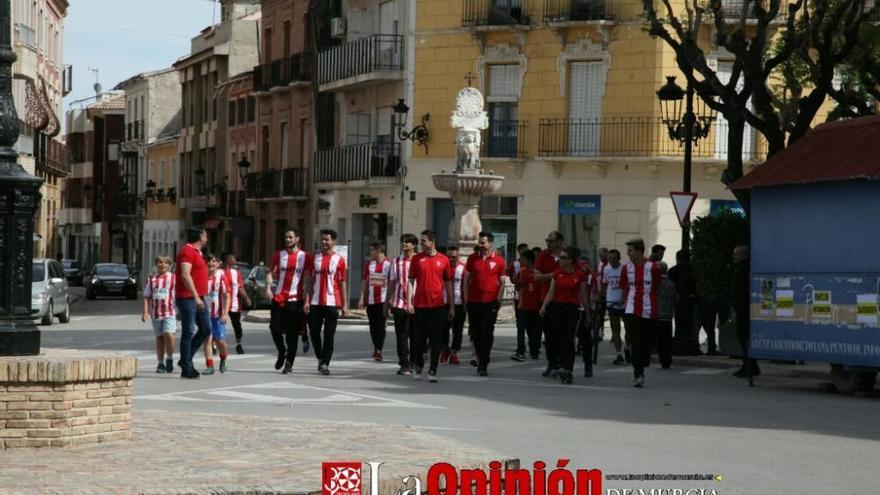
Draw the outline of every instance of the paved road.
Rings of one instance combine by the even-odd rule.
[[[723,481],[694,483],[679,481],[657,483],[605,481],[605,488],[714,488],[719,493],[878,493],[875,471],[880,457],[880,399],[844,397],[818,391],[815,380],[763,377],[752,390],[722,369],[673,366],[673,370],[648,369],[646,389],[632,389],[628,368],[610,365],[611,355],[604,355],[593,379],[576,376],[574,385],[567,386],[540,377],[541,362],[516,363],[507,359],[515,344],[513,327],[499,327],[489,378],[478,378],[470,365],[440,367],[440,383],[434,384],[394,375],[396,364],[371,362],[369,333],[365,325],[340,325],[330,377],[319,376],[313,354],[298,357],[292,377],[282,376],[271,368],[276,356],[265,325],[245,324],[246,355],[230,357],[230,372],[192,381],[155,373],[152,331],[137,318],[138,302],[109,300],[81,301],[74,307],[72,323],[44,329],[43,346],[100,349],[130,353],[140,357],[140,371],[135,383],[135,421],[138,411],[164,411],[170,414],[202,413],[367,422],[382,425],[401,425],[522,459],[527,465],[536,460],[572,459],[572,466],[600,467],[606,474],[645,473],[713,473],[723,475]],[[393,360],[394,346],[386,346]]]

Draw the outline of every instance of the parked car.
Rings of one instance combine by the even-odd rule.
[[[87,299],[94,299],[99,296],[124,296],[129,299],[134,299],[137,297],[138,289],[135,276],[125,264],[113,263],[99,263],[94,266],[90,274],[85,278],[84,282],[86,286],[86,295]]]
[[[33,318],[41,320],[42,325],[51,325],[56,315],[61,323],[66,323],[70,321],[70,314],[68,290],[68,283],[64,276],[63,266],[57,260],[45,259],[34,259],[32,266],[32,297],[31,306],[34,313]]]
[[[246,279],[252,268],[252,265],[249,263],[240,261],[236,261],[235,266],[239,271],[242,280],[246,280]]]
[[[252,268],[245,278],[245,290],[252,303],[253,309],[267,309],[271,307],[271,302],[266,296],[266,282],[267,267],[261,264]]]
[[[61,261],[65,278],[71,286],[83,284],[83,272],[80,264],[77,260],[65,259]]]

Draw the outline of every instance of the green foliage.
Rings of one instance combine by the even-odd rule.
[[[703,297],[714,301],[729,300],[729,293],[733,270],[733,263],[732,254],[735,247],[741,244],[748,244],[750,235],[748,220],[730,211],[724,211],[716,216],[697,217],[692,223],[692,258],[699,292]]]

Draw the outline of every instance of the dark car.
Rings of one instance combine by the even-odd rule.
[[[261,264],[252,268],[250,272],[245,279],[245,290],[252,303],[253,309],[266,309],[271,307],[271,302],[266,296],[266,279],[267,267]]]
[[[71,285],[83,285],[83,274],[81,265],[77,260],[65,259],[62,262],[64,276]]]
[[[94,266],[90,274],[83,279],[86,286],[86,295],[87,299],[94,299],[99,296],[124,296],[129,299],[134,299],[137,297],[138,289],[135,276],[125,264],[113,263],[99,263]]]

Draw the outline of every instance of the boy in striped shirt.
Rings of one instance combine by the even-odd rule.
[[[385,245],[380,242],[375,242],[370,245],[370,258],[364,267],[359,304],[359,309],[366,309],[374,351],[372,356],[375,361],[379,362],[383,361],[382,352],[386,336],[386,326],[387,314],[385,310],[385,304],[387,297],[387,289],[392,263],[385,257]]]
[[[644,369],[650,358],[654,336],[653,329],[659,316],[658,295],[663,282],[661,271],[657,263],[649,260],[645,256],[645,245],[643,239],[633,239],[626,243],[629,262],[621,268],[619,284],[624,296],[626,332],[631,335],[633,378],[633,386],[640,388],[645,384]]]
[[[318,363],[318,370],[321,375],[330,375],[329,366],[334,349],[335,334],[340,313],[346,317],[348,313],[348,296],[347,269],[345,259],[334,251],[337,235],[335,231],[328,229],[320,230],[321,251],[314,255],[312,264],[309,268],[310,276],[306,280],[306,293],[308,297],[304,305],[304,311],[308,316],[310,335]]]
[[[142,321],[146,322],[148,318],[151,320],[155,335],[156,353],[158,360],[157,373],[173,373],[173,353],[175,342],[176,324],[175,301],[175,275],[170,272],[171,258],[167,256],[158,256],[155,260],[156,273],[149,276],[145,284],[143,292],[144,302],[143,308]]]
[[[205,297],[205,304],[208,306],[212,330],[211,335],[205,342],[204,348],[207,368],[201,374],[214,375],[214,362],[212,352],[212,344],[215,342],[220,359],[219,369],[222,374],[227,370],[227,358],[228,352],[225,340],[226,324],[231,303],[226,275],[220,267],[220,259],[209,253],[205,258],[209,268],[208,291]]]
[[[413,331],[414,316],[407,311],[407,292],[409,273],[412,258],[415,253],[418,242],[418,238],[409,233],[401,236],[401,255],[394,259],[389,277],[391,288],[387,293],[388,299],[386,303],[393,315],[399,368],[397,372],[398,375],[412,375],[412,365],[416,348],[412,333]]]

